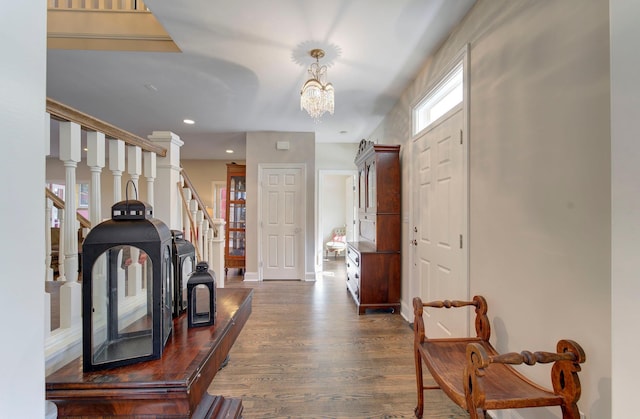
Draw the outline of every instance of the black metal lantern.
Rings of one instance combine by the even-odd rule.
[[[216,293],[216,280],[215,273],[209,269],[207,262],[199,262],[196,267],[196,271],[192,273],[187,283],[188,299],[188,327],[209,326],[215,324],[216,304],[215,291]]]
[[[171,234],[169,229],[162,221],[152,218],[152,208],[146,203],[136,200],[126,200],[115,204],[112,208],[112,218],[94,227],[83,241],[83,371],[95,371],[160,358],[165,344],[172,330],[171,259]]]
[[[171,230],[172,238],[172,258],[173,270],[172,274],[173,316],[176,317],[183,313],[187,308],[187,294],[186,289],[187,277],[193,272],[195,264],[195,248],[192,243],[184,239],[182,231],[178,230]]]

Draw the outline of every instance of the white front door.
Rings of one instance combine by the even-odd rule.
[[[462,143],[463,127],[463,113],[462,106],[458,106],[414,140],[413,146],[414,184],[418,193],[413,200],[414,226],[412,226],[415,249],[414,258],[414,273],[419,279],[420,296],[424,302],[435,300],[468,300],[469,294],[466,267],[466,235],[467,199],[465,195],[466,179],[464,160],[464,147]],[[425,325],[428,337],[467,336],[469,322],[466,310],[425,309]]]
[[[262,280],[281,280],[288,279],[302,280],[304,276],[305,230],[305,178],[302,167],[279,167],[261,168],[259,174],[261,191],[260,195],[261,215],[261,252]]]

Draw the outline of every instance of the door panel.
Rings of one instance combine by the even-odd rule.
[[[414,173],[414,183],[417,187],[417,198],[414,202],[415,226],[414,230],[415,248],[415,268],[420,279],[420,295],[423,301],[460,299],[465,300],[469,298],[467,274],[463,268],[466,255],[460,245],[460,239],[463,234],[464,218],[467,212],[467,202],[464,196],[464,183],[463,146],[459,143],[463,125],[463,113],[461,108],[432,127],[414,141],[413,148],[414,167],[418,169]],[[469,320],[465,310],[441,310],[425,309],[425,319],[428,335],[432,337],[467,336]]]
[[[262,217],[262,276],[263,280],[276,279],[304,279],[304,205],[302,168],[263,168],[262,173],[261,196],[263,201],[261,219]]]

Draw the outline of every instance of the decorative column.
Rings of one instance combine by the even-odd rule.
[[[145,151],[143,154],[144,158],[144,162],[143,173],[147,180],[147,202],[153,209],[154,205],[154,183],[156,176],[156,154],[153,152]]]
[[[155,195],[154,216],[164,222],[171,229],[181,230],[182,216],[182,203],[178,194],[177,186],[180,180],[180,148],[184,143],[177,134],[167,131],[155,131],[147,137],[151,141],[167,150],[166,157],[158,157],[157,162],[157,181],[162,187],[157,190]]]
[[[224,287],[225,274],[224,273],[224,258],[225,236],[225,220],[219,218],[217,219],[213,219],[213,236],[211,244],[211,257],[209,265],[214,272],[216,272],[216,281],[217,287],[222,288]]]
[[[81,322],[81,286],[78,282],[78,239],[77,235],[78,225],[76,218],[77,206],[75,190],[76,186],[76,167],[81,158],[81,128],[79,124],[72,122],[60,122],[60,160],[64,161],[65,171],[65,200],[64,223],[64,246],[65,258],[64,267],[66,284],[60,288],[60,324],[62,328],[68,328]]]
[[[89,212],[90,221],[92,227],[97,225],[102,221],[101,210],[101,197],[102,193],[101,188],[101,172],[105,165],[105,137],[104,133],[93,131],[87,132],[87,164],[91,173],[90,195]]]
[[[136,296],[140,294],[142,290],[142,266],[139,262],[140,254],[140,249],[131,246],[130,263],[127,267],[127,296]],[[127,158],[128,168],[128,173],[135,187],[135,192],[127,190],[129,199],[140,199],[137,195],[139,188],[139,178],[142,171],[142,153],[140,147],[131,145],[127,147],[128,154]]]
[[[109,139],[109,168],[112,172],[114,184],[113,185],[113,204],[122,201],[122,176],[125,166],[125,145],[124,141],[116,139]]]

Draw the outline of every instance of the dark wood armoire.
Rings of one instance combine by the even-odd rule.
[[[364,314],[367,309],[390,309],[399,314],[400,309],[401,269],[400,241],[401,231],[401,176],[399,154],[400,146],[378,145],[370,141],[361,140],[355,160],[358,172],[358,226],[359,234],[358,241],[348,243],[346,260],[347,268],[347,287],[356,303],[359,314]]]

